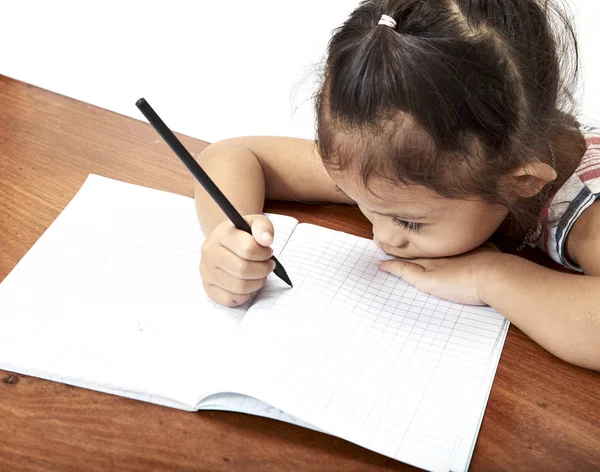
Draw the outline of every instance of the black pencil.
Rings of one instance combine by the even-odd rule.
[[[162,138],[185,165],[231,221],[237,229],[244,231],[251,234],[251,228],[247,222],[239,213],[178,139],[157,114],[144,98],[140,98],[135,104]],[[276,264],[274,273],[291,287],[292,283],[283,267],[273,255],[271,258]]]

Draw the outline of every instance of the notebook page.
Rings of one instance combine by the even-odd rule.
[[[274,407],[255,398],[237,393],[229,392],[215,394],[203,399],[201,409],[208,410],[218,410],[239,412],[268,418],[293,424],[298,426],[323,432],[314,426],[278,408]]]
[[[0,285],[0,332],[4,335],[0,347],[0,366],[5,369],[180,408],[194,409],[199,390],[210,388],[210,379],[219,374],[216,366],[230,336],[237,328],[246,308],[227,309],[213,303],[203,291],[198,266],[203,237],[196,218],[193,199],[91,175],[73,200]],[[285,244],[284,236],[292,231],[297,220],[274,215],[276,229],[276,251]],[[197,361],[211,358],[211,363]]]
[[[244,393],[260,399],[323,430],[404,462],[430,470],[466,470],[509,323],[490,307],[463,306],[423,294],[396,277],[378,270],[377,263],[384,255],[372,241],[302,223],[296,229],[280,259],[294,282],[294,289],[288,291],[275,279],[258,296],[244,323],[247,358],[240,360],[239,381]]]

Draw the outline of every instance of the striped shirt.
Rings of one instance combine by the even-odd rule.
[[[573,174],[556,192],[550,199],[542,212],[537,228],[535,241],[530,245],[539,247],[555,261],[571,270],[582,272],[581,268],[567,258],[565,243],[570,230],[581,214],[595,202],[600,196],[600,129],[586,126],[581,128],[586,144],[586,151],[579,165]]]

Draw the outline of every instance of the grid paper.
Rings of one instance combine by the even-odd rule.
[[[244,391],[318,427],[386,455],[431,470],[466,469],[508,325],[507,321],[491,308],[460,305],[425,295],[395,276],[378,270],[377,262],[385,256],[372,241],[310,225],[300,224],[280,257],[295,285],[291,291],[273,279],[259,295],[242,324],[249,346],[243,351],[254,352],[247,361],[261,370],[245,368],[253,376],[245,380]]]

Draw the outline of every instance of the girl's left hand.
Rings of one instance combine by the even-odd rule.
[[[471,252],[453,257],[432,259],[392,260],[380,261],[379,268],[384,271],[400,277],[421,291],[436,297],[464,304],[475,305],[486,305],[480,294],[480,287],[485,275],[484,269],[494,262],[501,253],[495,246],[489,244]]]

